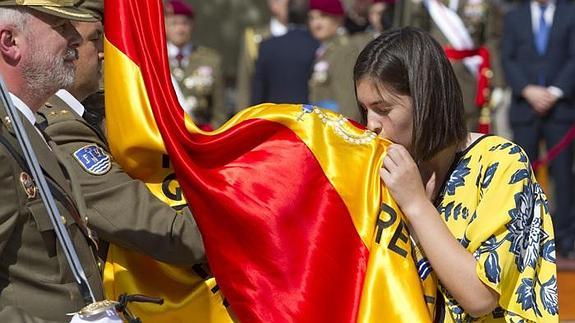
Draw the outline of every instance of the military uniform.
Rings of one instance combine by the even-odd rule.
[[[270,24],[259,26],[246,28],[240,47],[236,84],[236,104],[235,113],[250,106],[252,91],[252,80],[255,69],[255,64],[258,55],[260,43],[272,36]]]
[[[320,107],[331,109],[341,114],[350,119],[361,122],[361,115],[356,100],[353,79],[353,67],[359,53],[357,45],[353,43],[347,35],[337,35],[332,38],[320,46],[317,53],[312,75],[309,82],[310,90],[310,101],[314,104]]]
[[[210,125],[216,129],[227,120],[227,115],[224,102],[224,85],[221,56],[215,50],[201,46],[192,46],[189,56],[183,57],[180,61],[174,58],[170,59],[170,65],[171,71],[184,97],[185,103],[184,107],[191,115],[195,123],[199,125]]]
[[[174,264],[191,265],[205,262],[205,255],[200,234],[188,208],[185,208],[179,213],[152,195],[144,183],[129,177],[111,157],[104,137],[58,97],[54,96],[38,113],[45,123],[45,131],[58,146],[57,154],[67,166],[75,181],[81,186],[81,190],[88,206],[87,221],[89,227],[96,231],[100,239],[147,254],[157,260]],[[85,158],[104,156],[99,168],[90,167]]]
[[[78,311],[85,305],[75,279],[57,238],[52,224],[38,192],[36,184],[31,176],[15,136],[12,124],[0,107],[0,113],[3,123],[0,128],[0,182],[0,322],[67,322],[71,319],[65,314]],[[104,297],[100,273],[94,251],[95,245],[89,236],[81,215],[82,211],[73,201],[69,180],[61,168],[53,153],[30,123],[21,115],[22,121],[36,155],[56,200],[56,205],[61,215],[96,298],[100,300]]]
[[[490,53],[490,60],[493,77],[490,82],[493,87],[504,87],[504,78],[499,60],[499,45],[502,29],[502,21],[499,9],[493,0],[459,0],[456,12],[461,19],[476,47],[486,46]],[[415,26],[427,31],[444,47],[450,45],[447,39],[431,18],[424,5],[423,0],[405,0],[399,23],[402,26]],[[467,123],[470,130],[476,129],[478,124],[479,110],[475,103],[477,88],[476,78],[461,61],[452,61],[453,68],[462,90]],[[444,0],[443,4],[449,8],[449,1]]]

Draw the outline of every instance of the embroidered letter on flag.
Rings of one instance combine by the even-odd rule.
[[[241,112],[215,132],[200,131],[179,106],[170,80],[161,0],[106,0],[105,74],[107,129],[113,156],[133,177],[143,180],[157,197],[173,206],[189,204],[202,234],[210,269],[218,283],[201,268],[184,268],[166,265],[117,246],[111,246],[105,272],[106,295],[113,300],[121,293],[140,293],[165,298],[164,305],[131,304],[131,309],[146,322],[228,322],[234,314],[242,322],[430,322],[432,318],[426,301],[433,295],[423,290],[412,255],[412,248],[404,218],[387,190],[381,184],[378,173],[389,142],[333,113],[304,105],[260,105]]]

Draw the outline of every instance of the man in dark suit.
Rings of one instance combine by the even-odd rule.
[[[539,143],[542,138],[548,150],[563,138],[575,121],[575,9],[572,4],[558,0],[538,0],[525,3],[510,12],[505,18],[501,57],[505,75],[513,93],[510,111],[510,119],[515,141],[523,147],[533,162],[539,157]],[[557,248],[562,255],[567,255],[574,250],[575,228],[575,218],[571,212],[573,192],[573,176],[571,168],[573,167],[573,145],[568,145],[549,165],[555,188],[553,196],[555,204],[554,220]]]
[[[289,29],[285,35],[268,39],[261,43],[256,64],[252,88],[251,105],[267,102],[276,103],[307,103],[309,94],[308,82],[311,75],[316,52],[319,44],[304,27],[307,10],[307,2],[299,0],[290,0],[288,9]]]
[[[80,36],[69,20],[94,21],[93,16],[73,6],[74,1],[0,1],[0,73],[4,79],[12,101],[18,110],[28,137],[56,200],[62,223],[66,228],[88,280],[96,300],[103,299],[103,289],[97,259],[92,249],[94,243],[81,215],[82,210],[73,202],[72,193],[68,180],[49,145],[34,125],[36,120],[34,114],[59,88],[68,86],[74,81],[74,63]],[[0,117],[3,123],[0,130],[0,322],[63,322],[71,319],[65,314],[78,311],[85,305],[74,275],[55,234],[55,230],[41,201],[37,185],[38,179],[33,179],[14,134],[14,122],[4,114],[4,108],[0,106]]]

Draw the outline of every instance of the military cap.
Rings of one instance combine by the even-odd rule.
[[[309,0],[309,10],[317,10],[329,14],[337,16],[343,16],[345,13],[342,4],[340,0]]]
[[[165,10],[165,14],[168,15],[182,15],[187,16],[193,19],[195,15],[195,13],[193,7],[188,3],[182,0],[170,0],[166,2]]]
[[[71,20],[82,21],[98,21],[94,16],[84,9],[78,7],[78,4],[82,1],[76,0],[0,0],[0,7],[10,6],[11,7],[26,6],[38,11],[51,15]]]
[[[85,0],[79,4],[79,7],[88,11],[96,18],[99,20],[103,20],[104,14],[104,0]]]

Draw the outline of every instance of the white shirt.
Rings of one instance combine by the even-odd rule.
[[[169,42],[168,43],[167,45],[168,49],[168,57],[170,61],[171,64],[175,66],[177,65],[177,61],[176,57],[180,52],[183,56],[183,58],[181,63],[185,66],[187,65],[188,59],[190,55],[191,55],[193,50],[193,46],[191,42],[187,44],[182,48],[181,49],[175,45]]]
[[[62,89],[55,94],[58,97],[68,105],[75,112],[80,116],[84,116],[83,115],[85,111],[85,108],[81,102],[80,102],[70,93],[66,90]]]
[[[530,7],[531,13],[533,32],[535,36],[539,31],[539,26],[541,15],[541,8],[539,3],[535,1],[531,1]],[[554,13],[556,8],[555,1],[552,0],[548,2],[547,7],[544,14],[544,19],[547,25],[551,28],[553,23]],[[549,86],[547,89],[554,95],[559,98],[563,98],[564,94],[563,90],[555,86]]]
[[[26,118],[32,125],[36,125],[36,120],[34,112],[20,99],[15,95],[11,93],[9,93],[10,96],[14,105]]]
[[[536,1],[531,1],[531,12],[532,24],[533,34],[537,34],[539,30],[539,26],[541,15],[541,11],[540,4]],[[555,1],[549,1],[546,9],[544,15],[544,19],[549,28],[552,26],[553,22],[554,13],[556,8]]]
[[[272,36],[274,37],[278,37],[283,35],[287,33],[288,29],[288,27],[280,22],[276,18],[272,17],[270,20],[270,31]]]

